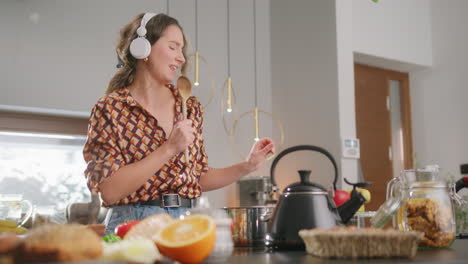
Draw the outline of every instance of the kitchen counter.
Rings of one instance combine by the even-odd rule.
[[[318,258],[308,254],[304,251],[276,251],[272,252],[265,249],[241,248],[235,248],[232,257],[220,263],[224,264],[265,264],[288,263],[307,263],[318,264],[323,263],[330,264],[363,263],[373,263],[382,264],[389,263],[393,264],[404,263],[432,263],[455,264],[464,264],[468,263],[468,239],[457,239],[450,248],[425,250],[418,250],[414,259],[396,258],[386,258],[358,259],[354,260],[350,259],[332,259]],[[73,262],[74,264],[129,264],[122,261],[113,261],[95,260],[97,261]],[[170,264],[179,263],[166,259],[159,263],[166,264]],[[72,262],[65,262],[71,264]]]
[[[425,250],[418,250],[418,251],[414,259],[395,258],[367,259],[360,259],[356,260],[348,259],[327,259],[315,257],[306,253],[305,251],[275,251],[271,252],[266,249],[240,248],[236,248],[233,254],[225,263],[241,263],[245,264],[250,263],[260,264],[267,263],[328,263],[332,264],[337,263],[390,263],[445,263],[468,263],[468,239],[456,239],[450,248]]]

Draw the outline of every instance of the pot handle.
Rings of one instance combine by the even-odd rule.
[[[274,172],[277,165],[277,164],[281,158],[288,154],[292,152],[303,150],[309,150],[318,152],[323,154],[330,160],[333,165],[335,172],[335,174],[333,182],[333,187],[335,191],[336,189],[336,184],[338,177],[338,171],[337,167],[336,162],[331,154],[326,150],[320,147],[311,145],[297,145],[299,146],[294,146],[286,149],[279,153],[275,158],[272,163],[272,165],[270,171],[271,182],[275,189],[277,186],[274,176]]]

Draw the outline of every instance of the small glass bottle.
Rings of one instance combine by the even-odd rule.
[[[225,261],[232,255],[234,248],[231,229],[232,224],[232,220],[223,209],[215,209],[205,208],[197,207],[199,208],[194,208],[186,212],[185,215],[198,214],[203,214],[208,215],[214,218],[216,225],[216,233],[215,244],[213,249],[210,255],[202,263],[221,263]]]

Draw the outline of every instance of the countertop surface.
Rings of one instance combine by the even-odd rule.
[[[327,259],[315,257],[306,253],[305,251],[270,251],[266,249],[236,248],[233,254],[225,263],[242,263],[246,264],[251,263],[259,264],[266,263],[393,263],[445,263],[468,263],[468,239],[456,239],[450,248],[418,250],[414,259],[396,258],[383,258],[361,259]]]
[[[225,261],[215,263],[229,264],[234,263],[239,264],[290,263],[325,263],[330,264],[353,263],[375,263],[379,264],[386,263],[390,263],[394,264],[401,263],[429,263],[452,264],[468,264],[468,239],[456,239],[450,248],[436,249],[418,250],[414,259],[398,258],[382,258],[360,259],[333,259],[319,258],[308,254],[304,251],[269,251],[268,249],[236,248],[231,256]],[[129,264],[125,262],[97,260],[99,261],[73,262],[66,262],[72,264]],[[179,263],[166,258],[160,263],[165,264],[172,264]]]

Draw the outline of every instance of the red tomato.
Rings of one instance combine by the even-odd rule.
[[[333,197],[334,203],[335,201],[336,206],[340,206],[341,205],[351,198],[350,194],[348,192],[341,190],[336,190],[335,192],[335,196]]]
[[[115,231],[114,231],[116,235],[123,239],[126,233],[135,225],[141,221],[135,220],[137,221],[131,221],[123,223],[120,224],[116,226]]]

